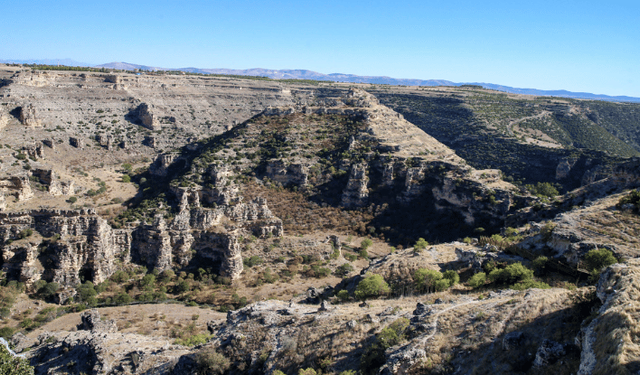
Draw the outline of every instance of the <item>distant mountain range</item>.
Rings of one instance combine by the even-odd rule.
[[[298,79],[339,82],[380,84],[414,86],[450,86],[477,85],[489,89],[510,93],[543,96],[549,96],[622,102],[633,102],[640,103],[640,98],[625,96],[612,96],[582,92],[573,92],[565,90],[543,90],[528,88],[517,88],[490,83],[472,82],[458,83],[446,80],[436,80],[402,79],[383,76],[361,76],[350,74],[337,73],[325,74],[308,70],[294,69],[275,70],[258,68],[241,70],[237,69],[206,69],[190,67],[184,68],[165,68],[121,62],[115,62],[98,65],[79,62],[69,59],[33,59],[31,60],[0,60],[0,63],[41,64],[52,65],[79,66],[125,70],[144,70],[148,71],[163,70],[180,71],[192,73],[251,76],[260,76],[275,79]]]

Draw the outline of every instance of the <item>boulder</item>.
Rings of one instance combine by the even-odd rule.
[[[86,311],[81,314],[81,320],[82,322],[79,328],[85,330],[91,331],[93,333],[114,333],[118,331],[117,326],[115,320],[102,320],[99,313],[95,308],[90,310]]]
[[[543,367],[556,362],[560,358],[567,354],[564,345],[548,339],[544,339],[537,351],[533,364],[534,367]]]

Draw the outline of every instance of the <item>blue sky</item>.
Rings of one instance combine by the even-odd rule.
[[[326,73],[349,73],[361,75],[383,75],[398,78],[442,79],[458,82],[485,82],[525,88],[562,89],[612,95],[640,96],[640,1],[517,1],[486,0],[482,1],[341,1],[162,1],[22,1],[4,1],[0,15],[0,59],[26,59],[65,58],[96,64],[118,61],[162,67],[305,69]]]

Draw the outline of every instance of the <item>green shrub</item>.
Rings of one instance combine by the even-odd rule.
[[[271,284],[271,283],[275,283],[278,279],[278,278],[277,274],[273,273],[273,271],[268,266],[263,273],[262,277],[265,282]]]
[[[471,287],[475,289],[485,285],[487,279],[487,275],[483,272],[481,272],[474,274],[467,282],[467,284]]]
[[[59,288],[59,284],[54,282],[50,282],[45,285],[38,290],[37,292],[42,298],[47,299],[52,298],[55,294]]]
[[[156,279],[155,275],[151,274],[146,274],[140,281],[140,285],[143,289],[147,290],[148,289],[152,289],[155,284],[156,280]]]
[[[348,261],[352,262],[356,260],[357,260],[357,256],[354,254],[345,254],[344,256]]]
[[[129,274],[121,270],[117,270],[111,277],[111,280],[119,284],[123,283],[129,280],[130,278]]]
[[[437,280],[435,283],[434,287],[435,291],[443,291],[449,288],[452,284],[451,285],[451,280],[442,278],[444,279]]]
[[[132,302],[132,298],[127,293],[121,292],[114,298],[114,303],[117,305],[124,305],[128,304]]]
[[[354,270],[353,266],[349,263],[345,263],[341,265],[335,270],[335,274],[340,277],[344,277],[346,276]]]
[[[34,369],[29,363],[27,359],[11,355],[4,345],[0,345],[0,374],[23,375],[34,375]]]
[[[509,265],[502,269],[495,269],[489,273],[488,279],[492,282],[507,284],[513,284],[521,281],[528,280],[533,278],[533,271],[525,267],[521,263],[517,262]]]
[[[131,178],[130,176],[125,174],[125,175],[122,176],[122,182],[126,183],[130,183],[131,182]]]
[[[366,238],[361,241],[360,248],[361,250],[365,250],[366,251],[373,243],[371,239],[367,238]]]
[[[385,363],[385,350],[393,346],[400,344],[406,340],[406,331],[409,325],[409,320],[405,318],[400,318],[384,328],[381,332],[377,334],[374,342],[368,347],[364,351],[360,360],[360,368],[363,374],[375,374],[380,367]]]
[[[174,288],[174,291],[179,294],[185,293],[191,289],[190,283],[188,281],[184,280],[181,280],[177,282]]]
[[[450,284],[452,285],[455,285],[459,283],[460,279],[460,277],[458,273],[454,270],[448,270],[443,273],[443,278],[446,279],[450,280]]]
[[[532,263],[532,267],[533,265],[534,270],[538,275],[542,275],[545,274],[546,270],[546,266],[549,260],[546,256],[538,256]]]
[[[545,289],[550,289],[549,285],[543,282],[535,281],[531,279],[529,279],[517,283],[510,286],[510,288],[516,290],[520,290],[520,291],[532,288]]]
[[[418,292],[423,292],[442,291],[446,289],[452,285],[452,280],[448,279],[443,279],[443,274],[436,270],[421,268],[416,271],[413,276],[415,285]]]
[[[595,270],[599,271],[606,267],[611,265],[617,263],[617,260],[611,251],[607,249],[593,249],[588,252],[585,257],[585,263],[588,270],[591,271]]]
[[[173,270],[169,269],[162,271],[159,276],[162,283],[167,283],[174,279],[175,277],[175,273]]]
[[[177,345],[188,346],[194,346],[203,344],[207,342],[213,338],[213,334],[208,334],[202,333],[204,334],[197,334],[182,338],[177,339],[174,343]]]
[[[251,268],[256,265],[259,265],[263,263],[263,259],[261,257],[257,256],[250,256],[252,257],[244,258],[243,261],[244,267]]]
[[[635,190],[630,192],[627,196],[622,197],[619,201],[617,205],[618,208],[621,208],[621,206],[627,204],[631,204],[633,205],[635,210],[638,211],[640,207],[640,190]]]
[[[195,357],[198,368],[198,373],[212,375],[220,375],[229,369],[230,365],[230,361],[225,357],[221,354],[214,351],[204,350],[198,353],[197,353]]]
[[[78,302],[85,302],[90,305],[95,305],[96,302],[95,297],[98,294],[94,287],[93,283],[89,281],[84,282],[86,283],[81,284],[76,287],[77,293],[76,298]]]
[[[344,290],[340,290],[337,294],[338,299],[339,299],[343,302],[345,302],[349,300],[349,293],[347,290],[343,289]]]
[[[430,244],[423,238],[419,238],[414,245],[414,252],[420,252],[424,250]]]
[[[317,375],[317,372],[312,368],[308,368],[306,369],[299,369],[298,371],[298,375]]]
[[[381,275],[373,274],[369,274],[359,282],[356,288],[355,295],[356,298],[362,300],[369,298],[377,297],[388,294],[390,290],[389,286],[386,282]]]
[[[29,237],[33,234],[33,230],[31,228],[27,228],[23,230],[18,234],[18,236],[21,240],[22,239]]]
[[[556,187],[548,182],[539,182],[535,185],[528,184],[524,186],[528,190],[534,195],[542,198],[546,197],[548,198],[553,197],[559,195],[559,193]]]
[[[14,334],[15,330],[14,328],[10,327],[2,327],[4,328],[0,328],[0,337],[2,337],[6,339],[7,340]]]
[[[366,260],[369,259],[369,255],[366,249],[361,249],[359,253],[359,255],[361,258]]]

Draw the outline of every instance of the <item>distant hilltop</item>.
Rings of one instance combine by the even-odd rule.
[[[248,76],[259,76],[274,79],[294,79],[324,81],[394,85],[401,86],[452,86],[475,85],[490,89],[509,93],[542,96],[548,96],[621,102],[633,102],[640,103],[640,98],[627,96],[613,96],[581,92],[575,92],[564,90],[542,90],[530,88],[518,88],[490,83],[468,82],[458,83],[447,80],[437,79],[428,80],[396,78],[384,76],[361,76],[352,74],[336,73],[327,74],[301,69],[288,69],[278,70],[257,68],[249,69],[207,69],[191,67],[181,68],[165,68],[121,62],[114,62],[98,65],[93,65],[68,59],[61,59],[0,60],[1,63],[37,64],[71,66],[76,66],[125,70],[135,70],[154,71],[158,70],[179,71],[191,73]]]

